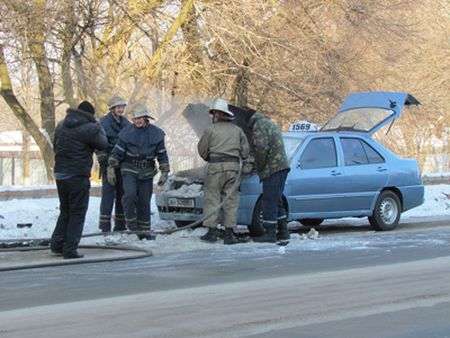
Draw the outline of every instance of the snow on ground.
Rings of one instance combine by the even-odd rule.
[[[50,236],[56,223],[59,212],[58,198],[43,198],[41,199],[28,199],[4,201],[0,201],[0,239],[39,238],[46,238]],[[217,248],[217,244],[204,243],[198,238],[207,231],[203,228],[192,230],[185,230],[169,235],[159,235],[155,241],[138,241],[135,235],[117,235],[105,237],[95,237],[83,239],[81,244],[126,244],[145,247],[153,250],[154,254],[199,250]],[[425,187],[425,203],[421,206],[411,210],[402,215],[402,219],[406,219],[418,217],[445,216],[450,216],[450,185],[435,185]],[[293,234],[289,247],[301,247],[306,250],[317,250],[350,247],[355,250],[367,248],[365,240],[356,240],[351,238],[354,236],[339,236],[335,235],[323,237],[319,234],[311,233],[307,235]],[[91,197],[83,233],[92,233],[97,231],[100,198]],[[154,213],[152,217],[153,230],[174,226],[172,222],[160,221],[154,202],[152,200],[152,209]],[[348,224],[352,225],[367,224],[366,219],[347,218],[339,220],[328,220],[324,224]],[[273,250],[273,245],[250,243],[232,246],[236,249],[253,247],[259,250]],[[32,223],[32,228],[17,228],[17,223]],[[277,252],[284,255],[286,248],[279,247]]]
[[[56,189],[56,188],[55,184],[47,184],[43,185],[22,185],[4,186],[0,186],[0,192],[21,191],[30,191],[43,190],[47,190]],[[101,183],[97,182],[92,182],[91,180],[91,187],[96,187],[101,186]]]

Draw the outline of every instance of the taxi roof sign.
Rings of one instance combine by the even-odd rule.
[[[296,121],[298,122],[291,123],[289,127],[289,132],[311,132],[320,130],[318,125],[308,121]]]

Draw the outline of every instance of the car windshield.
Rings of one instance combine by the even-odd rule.
[[[301,145],[305,138],[306,137],[300,137],[284,136],[284,142],[285,148],[287,155],[288,159],[291,160],[297,148]]]
[[[350,109],[339,113],[325,124],[321,131],[342,130],[352,130],[357,131],[368,132],[380,123],[390,116],[394,114],[393,110],[382,108],[360,108]]]

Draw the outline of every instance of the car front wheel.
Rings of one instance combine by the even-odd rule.
[[[194,222],[195,221],[184,221],[176,220],[175,223],[178,228],[184,227]],[[195,227],[195,228],[201,226],[201,224],[200,224],[196,226]]]
[[[392,191],[383,191],[378,198],[372,216],[368,217],[370,223],[374,230],[379,231],[384,231],[393,230],[398,225],[401,213],[401,203],[399,197]]]

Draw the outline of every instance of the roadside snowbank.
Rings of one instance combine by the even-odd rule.
[[[410,210],[402,214],[402,219],[414,217],[418,217],[450,215],[450,184],[442,184],[438,185],[425,186],[425,202],[420,206],[416,208]]]
[[[0,239],[30,238],[46,238],[51,235],[59,213],[58,198],[43,198],[41,199],[28,199],[4,201],[0,202]],[[198,239],[207,230],[200,228],[193,231],[186,230],[170,235],[159,235],[155,241],[138,241],[134,235],[118,235],[106,237],[98,237],[83,239],[82,244],[93,244],[97,243],[106,244],[123,243],[146,247],[152,249],[155,254],[190,251],[217,248],[217,244],[210,244],[202,242]],[[402,219],[418,217],[450,216],[450,185],[426,186],[425,203],[421,206],[409,211],[402,215]],[[298,245],[311,250],[346,246],[351,244],[344,242],[337,244],[335,235],[332,239],[326,239],[319,235],[309,236],[293,234],[289,247]],[[84,233],[97,232],[100,198],[91,197],[85,224]],[[159,219],[154,202],[152,200],[152,209],[154,213],[152,217],[153,228],[158,229],[174,226],[172,222],[166,222]],[[343,223],[352,225],[367,224],[367,219],[349,219],[329,220],[324,224]],[[253,246],[258,249],[265,249],[265,244],[248,243],[235,245],[233,250],[243,247]],[[17,223],[33,223],[33,227],[20,229],[16,227]],[[363,243],[359,245],[352,244],[353,248],[364,247]],[[283,253],[285,249],[280,249],[279,253]]]

